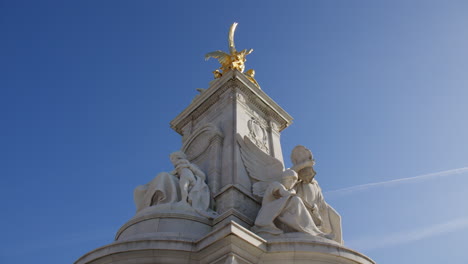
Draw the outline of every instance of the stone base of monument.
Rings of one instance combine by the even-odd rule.
[[[354,264],[358,263],[367,264],[376,263],[364,255],[329,240],[317,237],[305,236],[298,237],[292,234],[278,236],[265,239],[253,233],[247,229],[232,221],[222,227],[211,232],[198,239],[194,239],[186,236],[188,230],[194,230],[198,228],[188,226],[184,232],[180,232],[181,236],[177,236],[172,232],[155,233],[150,236],[136,233],[123,239],[122,235],[131,227],[139,224],[131,224],[124,230],[122,229],[136,218],[131,220],[119,231],[117,241],[88,253],[75,262],[75,264],[100,264],[104,263],[125,264],[184,263],[209,263],[216,264],[237,263],[241,264],[252,263],[301,263]],[[149,223],[153,223],[155,218],[151,218]],[[134,223],[142,223],[146,220],[138,221]],[[160,221],[165,218],[159,218]]]
[[[131,219],[120,228],[116,235],[115,241],[133,240],[152,239],[159,236],[182,238],[190,240],[197,240],[212,231],[212,221],[199,215],[193,208],[177,204],[168,204],[149,207],[139,212]]]

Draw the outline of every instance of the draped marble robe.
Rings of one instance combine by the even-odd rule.
[[[271,182],[264,194],[261,208],[255,221],[255,226],[251,229],[256,233],[267,233],[277,235],[287,232],[301,232],[313,235],[319,235],[322,233],[315,224],[305,205],[300,197],[296,196],[294,190],[287,190],[284,185],[278,182]],[[280,225],[281,229],[276,226]]]
[[[145,208],[155,205],[166,204],[173,204],[179,202],[181,198],[178,178],[176,176],[166,172],[163,172],[158,174],[155,178],[145,185],[141,185],[135,188],[134,193],[134,201],[137,208],[137,213]]]
[[[312,179],[309,184],[305,181],[300,181],[296,184],[295,189],[298,195],[303,201],[306,205],[307,208],[312,208],[315,204],[318,210],[318,214],[321,218],[321,224],[318,226],[321,232],[327,235],[327,237],[343,245],[342,237],[341,224],[341,216],[329,205],[325,201],[320,187],[315,179]],[[309,210],[312,215],[313,213],[309,209]]]
[[[181,194],[179,182],[179,179],[175,173],[161,172],[153,180],[146,184],[138,186],[134,191],[134,201],[137,208],[137,213],[146,208],[161,205],[179,205],[178,208],[183,209],[187,207],[194,210],[199,214],[206,217],[211,218],[215,217],[216,213],[209,209],[210,197],[210,192],[206,183],[204,182],[205,178],[199,176],[197,172],[194,175],[196,182],[192,185],[188,191],[188,199],[191,204],[181,203]],[[181,169],[182,173],[192,173],[191,169],[185,168]],[[197,166],[196,170],[200,170]],[[197,165],[189,164],[193,166]]]

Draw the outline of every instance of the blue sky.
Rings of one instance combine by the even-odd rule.
[[[226,34],[231,23],[237,21],[236,44],[238,49],[253,48],[246,65],[256,70],[256,78],[265,92],[294,117],[294,123],[281,134],[286,166],[290,166],[289,155],[294,145],[301,144],[313,150],[317,163],[318,178],[328,202],[342,215],[345,245],[362,252],[380,263],[466,263],[468,239],[468,124],[467,120],[468,108],[468,3],[464,1],[260,1],[219,2],[173,1],[0,1],[0,91],[1,149],[0,184],[2,243],[0,258],[1,263],[71,263],[88,251],[112,242],[115,233],[135,212],[132,197],[134,187],[149,182],[158,172],[171,170],[168,154],[180,148],[181,137],[169,128],[169,122],[186,107],[197,93],[195,88],[206,88],[217,65],[214,60],[204,61],[203,54],[218,49],[227,50]]]

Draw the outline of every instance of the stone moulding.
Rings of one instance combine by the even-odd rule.
[[[254,105],[268,116],[269,116],[279,124],[278,130],[281,131],[287,127],[292,123],[292,117],[285,111],[264,92],[252,83],[241,73],[235,70],[233,70],[224,75],[216,82],[199,96],[184,110],[175,118],[170,123],[171,127],[179,134],[183,135],[183,127],[191,121],[196,119],[206,111],[219,100],[220,95],[224,93],[226,90],[238,88],[244,93],[246,97],[245,99]]]
[[[139,216],[133,218],[122,226],[118,231],[115,237],[115,241],[119,240],[121,235],[131,227],[137,225],[142,222],[147,221],[154,219],[172,219],[175,221],[178,219],[187,220],[193,222],[197,222],[206,226],[211,229],[212,221],[203,217],[195,215],[191,215],[186,212],[179,213],[169,212],[154,212],[156,213],[147,214]]]
[[[354,264],[358,263],[365,264],[376,264],[373,260],[360,253],[340,245],[320,241],[315,238],[305,239],[278,238],[271,240],[265,240],[235,222],[231,221],[220,228],[209,233],[197,240],[185,239],[181,237],[159,236],[151,239],[118,241],[92,251],[86,254],[76,261],[75,264],[121,263],[132,260],[136,263],[142,264],[157,263],[204,263],[223,264],[234,259],[238,264],[269,263],[317,263],[339,264],[337,263]]]
[[[233,209],[229,209],[219,216],[217,218],[213,219],[213,226],[217,225],[220,223],[221,223],[227,219],[232,216],[236,216],[234,217],[239,218],[244,222],[247,223],[248,226],[240,224],[243,222],[240,223],[239,224],[247,228],[249,226],[251,226],[255,223],[251,219],[244,215],[238,212],[237,210]]]

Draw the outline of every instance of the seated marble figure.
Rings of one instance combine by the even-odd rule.
[[[264,194],[262,202],[262,206],[255,221],[255,225],[251,230],[257,233],[267,233],[275,235],[291,232],[302,232],[317,236],[324,236],[317,226],[306,205],[293,188],[298,181],[298,175],[294,170],[288,169],[283,174],[281,182],[273,182],[269,184]]]
[[[190,163],[185,154],[181,150],[170,154],[170,159],[174,167],[173,172],[163,172],[158,174],[152,181],[147,184],[138,186],[134,192],[134,199],[137,209],[137,213],[148,210],[155,211],[162,209],[175,209],[181,211],[194,211],[200,215],[205,217],[212,218],[216,216],[216,213],[209,209],[210,201],[210,193],[209,188],[205,182],[206,178],[205,174],[197,165]]]
[[[315,178],[316,172],[314,168],[315,162],[311,151],[304,146],[298,145],[292,151],[291,156],[291,160],[294,166],[291,168],[298,173],[299,178],[298,182],[294,188],[299,196],[301,197],[313,216],[316,223],[320,221],[320,230],[329,238],[343,245],[341,225],[341,216],[326,202],[318,182]]]
[[[294,166],[290,169],[284,171],[284,166],[282,162],[259,149],[246,135],[243,139],[239,134],[236,138],[240,148],[242,160],[246,170],[252,181],[252,194],[262,199],[262,206],[255,221],[255,225],[251,230],[259,234],[263,233],[278,235],[285,233],[299,232],[322,237],[343,244],[341,229],[341,217],[333,208],[326,203],[320,187],[315,179],[314,161],[311,151],[302,146],[297,146],[292,150],[291,159]]]

